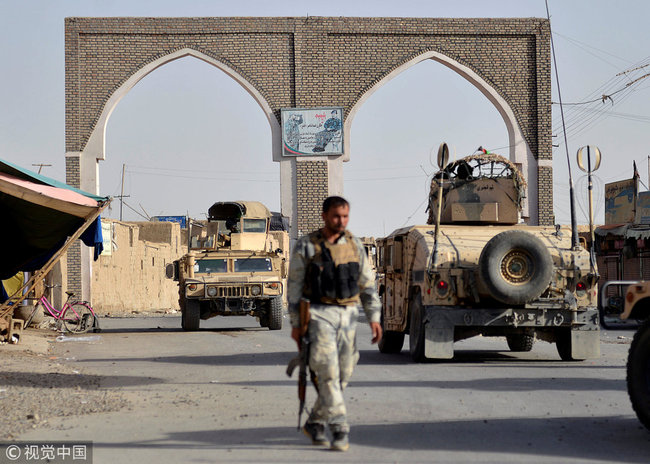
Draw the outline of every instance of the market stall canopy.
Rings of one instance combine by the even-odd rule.
[[[612,236],[619,237],[623,239],[645,240],[650,239],[650,225],[646,224],[636,224],[627,223],[623,224],[612,224],[601,226],[595,229],[595,235],[602,237]]]
[[[72,236],[94,216],[97,216],[80,237],[85,244],[95,248],[95,260],[102,251],[101,223],[98,213],[108,202],[109,198],[87,193],[63,183],[19,167],[11,163],[0,160],[0,233],[0,279],[5,279],[21,271],[31,271],[41,268],[65,243],[67,238]]]

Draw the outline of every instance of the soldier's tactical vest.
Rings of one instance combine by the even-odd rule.
[[[344,231],[345,243],[329,243],[323,236],[320,230],[310,233],[309,238],[315,249],[315,254],[308,266],[305,279],[304,295],[314,303],[319,302],[324,304],[347,305],[357,304],[360,300],[358,282],[360,274],[360,260],[359,251],[353,239],[352,233]]]

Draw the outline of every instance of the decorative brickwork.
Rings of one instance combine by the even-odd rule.
[[[181,48],[193,48],[233,68],[253,84],[277,112],[283,107],[342,106],[347,110],[373,85],[392,70],[408,60],[429,50],[436,50],[473,69],[495,88],[512,105],[533,152],[550,159],[550,145],[538,148],[538,130],[550,123],[550,85],[549,26],[545,19],[506,19],[356,18],[270,18],[66,18],[66,151],[81,151],[106,101],[119,85],[145,64]]]
[[[326,161],[296,161],[297,185],[297,210],[298,212],[296,220],[298,229],[298,236],[304,235],[322,226],[321,214],[323,201],[328,195],[328,167]]]

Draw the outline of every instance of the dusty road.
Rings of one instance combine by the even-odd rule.
[[[625,360],[633,332],[625,331],[602,332],[602,358],[578,363],[561,362],[553,345],[538,341],[530,353],[508,353],[504,339],[475,338],[456,344],[457,356],[452,362],[412,365],[406,349],[401,355],[382,355],[369,343],[370,335],[367,325],[362,322],[358,340],[362,358],[346,394],[352,428],[350,450],[343,454],[312,447],[296,429],[295,379],[287,379],[283,369],[295,352],[286,322],[283,331],[273,332],[259,328],[253,318],[215,318],[203,323],[200,332],[182,333],[178,316],[102,319],[103,333],[84,339],[49,340],[48,358],[55,358],[59,369],[77,393],[91,413],[79,415],[54,409],[31,428],[12,438],[20,441],[68,440],[93,441],[94,463],[225,462],[571,462],[647,462],[650,455],[650,433],[640,426],[630,406],[625,388]],[[33,385],[14,376],[12,381],[0,382],[5,396]],[[92,410],[92,398],[105,404]],[[315,397],[310,388],[308,402]]]

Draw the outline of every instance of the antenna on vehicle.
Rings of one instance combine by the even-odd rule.
[[[443,187],[444,173],[444,169],[447,165],[449,160],[449,150],[447,144],[443,142],[438,149],[437,162],[439,169],[440,167],[438,182],[437,208],[434,237],[434,245],[432,257],[432,267],[433,271],[437,271],[438,259],[437,251],[439,238],[439,232],[441,216],[442,202]]]
[[[562,122],[566,155],[568,168],[569,183],[570,206],[572,237],[572,248],[575,249],[579,248],[575,204],[574,186],[573,182],[571,166],[569,157],[569,153],[565,122],[563,110],[561,93],[560,88],[559,77],[552,33],[550,35],[551,47],[555,71],[556,81],[558,89],[558,96]],[[548,5],[548,0],[545,0],[546,10],[550,29],[550,15]]]

